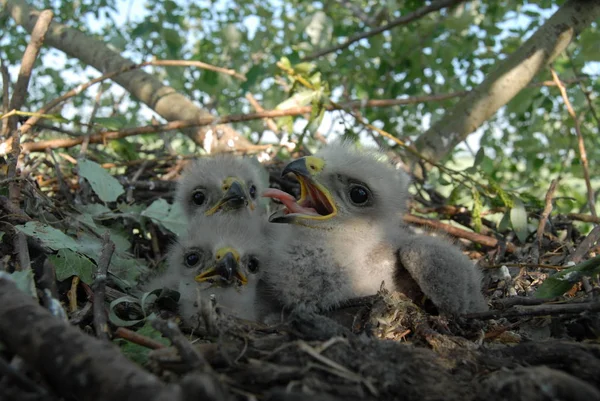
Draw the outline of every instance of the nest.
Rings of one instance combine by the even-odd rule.
[[[180,322],[175,302],[166,295],[153,302],[133,296],[128,289],[161,264],[173,234],[162,224],[142,213],[155,201],[172,199],[174,181],[184,162],[171,159],[131,162],[117,178],[126,190],[127,207],[107,210],[102,221],[85,215],[101,204],[87,183],[76,176],[40,174],[36,179],[20,180],[19,204],[0,196],[0,216],[5,228],[1,244],[0,294],[1,390],[4,400],[124,400],[128,399],[169,400],[207,399],[321,400],[418,399],[505,400],[600,399],[600,348],[597,343],[600,327],[597,277],[584,274],[567,283],[563,294],[546,300],[532,296],[542,284],[570,261],[578,263],[595,257],[598,230],[582,236],[572,216],[549,215],[545,226],[525,242],[519,242],[511,232],[499,232],[491,222],[478,234],[439,221],[448,219],[467,227],[473,225],[470,213],[460,206],[414,202],[406,221],[459,238],[469,238],[465,250],[485,271],[485,292],[491,311],[459,317],[439,316],[434,309],[417,305],[403,294],[382,290],[376,295],[351,301],[323,315],[295,310],[278,324],[269,326],[237,319],[224,313],[208,298],[194,321]],[[71,257],[70,253],[53,250],[35,235],[49,225],[77,242],[82,252],[87,248],[93,270],[87,280],[75,259],[71,265],[78,275],[56,269],[57,257]],[[281,163],[269,164],[271,185],[297,195],[297,182],[280,178]],[[38,222],[37,232],[25,234],[19,227]]]

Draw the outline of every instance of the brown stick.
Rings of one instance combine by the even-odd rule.
[[[583,241],[579,245],[577,249],[569,259],[571,261],[575,263],[579,263],[582,259],[588,252],[590,248],[600,240],[600,225],[596,225]]]
[[[108,340],[108,328],[106,312],[104,303],[105,299],[106,280],[107,280],[108,269],[112,255],[115,249],[115,244],[111,241],[109,232],[107,231],[103,236],[102,240],[103,244],[100,258],[98,264],[97,274],[94,281],[93,286],[94,295],[93,300],[94,325],[97,337],[101,339]]]
[[[318,51],[304,58],[302,61],[310,61],[323,56],[346,48],[356,42],[376,35],[401,25],[405,25],[426,15],[432,12],[461,3],[465,0],[441,0],[420,8],[409,14],[401,16],[385,25],[367,32],[354,35],[341,44]]]
[[[265,111],[264,109],[256,99],[251,93],[246,93],[245,97],[256,111],[261,112]],[[265,121],[266,126],[272,131],[279,137],[280,137],[280,132],[278,128],[276,123],[270,118],[266,118]]]
[[[2,113],[8,113],[10,108],[9,101],[10,103],[9,92],[9,88],[11,83],[10,76],[8,69],[4,63],[4,60],[0,58],[0,69],[2,78],[3,88],[3,96]],[[8,123],[8,119],[4,119],[1,129],[2,135],[3,137],[7,137],[9,132]]]
[[[558,183],[558,179],[554,179],[551,183],[549,188],[545,196],[545,206],[541,216],[539,222],[536,235],[537,237],[537,251],[536,251],[538,262],[539,264],[539,249],[541,248],[543,235],[547,220],[552,210],[552,201],[556,187]]]
[[[567,217],[573,220],[598,224],[600,224],[600,217],[584,214],[574,213],[570,213],[566,215],[568,216]]]
[[[30,41],[25,50],[21,63],[21,68],[13,92],[12,98],[10,104],[11,109],[20,109],[24,104],[33,66],[43,43],[45,35],[53,18],[53,13],[49,10],[44,10],[41,14],[32,32]],[[16,177],[18,161],[20,153],[20,137],[21,133],[17,128],[17,122],[18,116],[11,116],[6,127],[7,131],[5,135],[11,134],[11,156],[8,162],[8,178],[12,179]],[[9,198],[14,205],[18,206],[19,202],[20,184],[17,180],[9,182]]]
[[[497,239],[491,237],[461,229],[457,227],[434,220],[420,217],[409,214],[405,214],[404,219],[406,222],[442,230],[456,237],[466,239],[479,244],[494,248],[500,245]],[[517,249],[514,244],[507,242],[506,245],[507,252],[513,252]]]
[[[136,332],[123,327],[118,327],[114,333],[115,337],[124,339],[131,342],[144,347],[156,350],[157,349],[165,348],[166,346],[159,342],[151,338],[142,335]]]
[[[212,373],[212,368],[209,363],[205,360],[204,356],[194,348],[181,332],[178,327],[173,321],[169,321],[157,318],[152,322],[152,326],[163,334],[177,349],[183,362],[187,364],[192,370],[199,370],[204,373]]]
[[[591,186],[589,171],[589,165],[585,145],[578,118],[570,102],[566,93],[566,88],[560,80],[554,69],[551,69],[552,76],[558,87],[568,112],[574,121],[574,125],[578,140],[578,144],[580,156],[582,163],[587,190],[588,204],[591,213],[594,217],[598,217],[595,208],[594,193]]]
[[[37,114],[46,114],[52,109],[70,98],[75,96],[95,84],[122,74],[150,65],[170,65],[167,63],[178,63],[178,65],[195,65],[200,62],[192,61],[188,62],[181,60],[155,60],[142,63],[129,65],[119,70],[107,73],[86,83],[79,85],[61,96],[51,101],[38,110]],[[42,117],[38,115],[31,117],[23,124],[22,131],[24,133],[28,132]],[[211,66],[215,69],[219,69],[219,67]],[[202,63],[203,64],[208,66],[208,64]]]
[[[488,320],[502,318],[509,318],[533,316],[558,315],[563,314],[577,314],[585,312],[596,312],[600,311],[600,302],[588,302],[584,303],[556,304],[547,304],[535,306],[515,306],[509,309],[503,310],[497,310],[482,312],[468,314],[463,317],[473,319]]]
[[[279,117],[303,115],[311,112],[311,106],[306,106],[280,110],[272,110],[249,114],[232,115],[220,117],[212,117],[193,120],[178,120],[160,125],[152,125],[94,134],[90,139],[90,143],[102,143],[107,140],[123,138],[136,135],[169,131],[202,126],[249,121],[264,118],[275,118]],[[454,93],[411,97],[403,99],[377,99],[361,101],[352,101],[344,104],[326,105],[325,109],[329,111],[360,107],[388,107],[398,105],[414,104],[432,101],[440,101],[465,95],[469,93],[463,91]],[[85,84],[80,85],[62,96],[50,102],[37,112],[43,114],[51,108],[72,97],[96,83],[136,68],[141,65],[150,64],[149,62],[138,65],[133,65],[119,71],[108,73]],[[86,139],[81,137],[66,139],[57,139],[23,144],[21,149],[25,152],[38,152],[43,151],[47,148],[69,148],[82,144]],[[26,125],[34,125],[42,118],[34,115],[23,125],[22,132]],[[531,87],[538,86],[553,86],[548,81],[530,85]]]

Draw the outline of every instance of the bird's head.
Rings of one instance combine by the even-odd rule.
[[[267,185],[259,164],[249,159],[238,158],[232,155],[220,155],[213,157],[203,157],[193,162],[183,173],[178,183],[176,197],[182,206],[187,217],[202,216],[210,216],[222,213],[243,211],[252,212],[261,211],[262,206],[258,204],[258,195]]]
[[[269,189],[263,192],[263,196],[278,199],[284,204],[284,208],[271,215],[269,221],[279,223],[289,223],[312,227],[331,229],[338,227],[340,223],[351,222],[398,219],[398,213],[404,212],[407,199],[409,178],[404,172],[395,168],[382,160],[382,155],[376,152],[356,149],[353,145],[345,143],[328,146],[314,155],[301,158],[291,162],[284,169],[281,175],[292,174],[298,179],[301,189],[300,199],[296,201],[293,196],[275,189]]]
[[[208,219],[204,219],[200,225],[190,227],[186,235],[180,238],[177,244],[170,250],[168,262],[171,269],[177,269],[183,280],[209,284],[209,286],[226,287],[240,287],[257,283],[262,263],[268,257],[267,245],[261,235],[257,235],[260,229],[259,222],[252,224],[254,219],[241,221],[226,215],[218,215]]]

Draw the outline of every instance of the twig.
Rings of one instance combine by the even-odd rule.
[[[418,9],[412,13],[402,16],[392,21],[385,25],[367,32],[358,34],[351,37],[341,44],[318,51],[304,58],[302,61],[310,61],[323,56],[324,55],[344,49],[356,42],[376,35],[401,25],[405,25],[426,15],[432,12],[461,3],[465,0],[441,0]]]
[[[54,168],[58,182],[59,186],[59,190],[62,195],[67,202],[70,203],[72,202],[72,196],[69,190],[69,187],[64,180],[64,178],[59,164],[56,158],[52,149],[48,149],[47,152],[50,156],[54,164]]]
[[[166,346],[159,342],[151,338],[147,337],[128,329],[123,327],[118,327],[114,333],[114,337],[121,338],[141,346],[155,350],[158,349],[165,348]]]
[[[89,136],[90,136],[93,124],[93,121],[99,108],[100,103],[101,99],[104,89],[101,84],[96,94],[95,100],[93,106],[85,133],[85,138],[79,151],[78,158],[84,159],[86,154],[89,143]],[[79,179],[80,183],[84,180],[81,176]]]
[[[29,252],[27,242],[27,238],[25,234],[21,232],[16,232],[14,238],[14,248],[16,251],[18,256],[19,266],[18,270],[23,271],[31,271],[31,265]],[[32,273],[32,279],[30,282],[30,286],[29,290],[33,296],[37,297],[36,293],[37,294]]]
[[[451,225],[440,222],[436,220],[428,219],[409,214],[405,214],[404,219],[406,222],[424,226],[427,226],[442,230],[456,237],[466,239],[479,244],[494,248],[495,247],[499,246],[500,241],[494,238],[473,232],[467,231]],[[515,245],[507,241],[506,246],[507,251],[513,253],[516,249]]]
[[[600,224],[600,217],[598,217],[586,214],[572,213],[570,213],[566,216],[570,219],[585,222],[591,223]]]
[[[514,306],[521,305],[525,305],[529,306],[545,304],[557,301],[561,299],[561,297],[557,297],[549,299],[543,299],[531,297],[519,296],[515,296],[513,297],[505,298],[492,301],[493,306],[497,309],[507,309]]]
[[[246,93],[245,97],[256,111],[261,112],[265,111],[264,109],[256,99],[251,93]],[[271,119],[266,117],[265,122],[266,126],[279,138],[281,139],[281,133],[277,126],[277,124]]]
[[[588,204],[591,214],[595,217],[597,217],[595,206],[594,195],[591,185],[589,170],[589,165],[585,145],[578,118],[568,98],[565,87],[560,80],[554,69],[551,69],[552,76],[558,87],[565,103],[568,112],[574,121],[574,125],[578,140],[579,151],[583,169],[587,190]]]
[[[600,225],[596,225],[590,232],[585,239],[581,242],[576,250],[573,255],[569,257],[569,261],[571,261],[575,263],[579,263],[584,256],[588,253],[589,249],[593,247],[600,239]]]
[[[44,10],[41,14],[32,32],[30,41],[27,46],[21,61],[21,68],[13,92],[9,108],[14,109],[20,109],[24,103],[27,93],[27,89],[31,75],[32,69],[44,40],[45,35],[52,20],[54,14],[49,10]],[[21,133],[17,128],[17,116],[13,116],[8,120],[6,136],[11,135],[11,156],[8,161],[8,178],[12,179],[16,177],[18,161],[20,154],[20,137]],[[20,183],[12,180],[9,184],[9,198],[14,205],[18,206],[19,202]]]
[[[549,217],[552,210],[552,201],[555,190],[558,183],[558,179],[554,179],[551,183],[549,188],[545,196],[545,206],[543,211],[540,217],[538,226],[537,231],[536,252],[537,254],[536,259],[539,264],[539,249],[541,248],[543,235],[546,224],[546,222]]]
[[[244,82],[247,80],[246,76],[232,69],[228,69],[216,66],[199,61],[189,60],[152,60],[149,65],[158,66],[189,66],[212,71],[231,76],[235,77],[235,78]]]
[[[152,321],[152,326],[170,340],[171,342],[177,349],[183,362],[189,366],[192,370],[199,370],[204,373],[212,373],[212,368],[202,355],[190,343],[181,332],[176,324],[172,321],[168,321],[158,318]]]
[[[94,325],[97,338],[108,340],[108,327],[105,307],[104,303],[105,299],[106,284],[108,269],[112,255],[115,249],[115,244],[111,241],[109,232],[107,231],[102,238],[102,242],[103,244],[101,254],[98,264],[98,270],[93,285],[94,296],[93,299]]]
[[[3,90],[3,96],[2,113],[7,113],[10,107],[9,102],[10,102],[9,93],[9,88],[11,83],[10,79],[10,75],[8,69],[4,63],[4,59],[0,58],[0,69],[2,78]],[[4,119],[3,122],[1,129],[2,129],[2,136],[5,137],[9,134],[8,119]]]
[[[498,310],[475,313],[468,314],[463,317],[473,319],[488,320],[502,318],[509,318],[533,316],[558,315],[563,314],[577,314],[585,312],[600,312],[600,302],[587,302],[585,303],[555,304],[547,304],[535,306],[515,306],[509,309],[498,311]]]
[[[188,128],[249,121],[266,118],[274,118],[307,114],[311,112],[312,106],[290,108],[283,110],[270,110],[248,114],[231,115],[219,117],[206,117],[193,120],[177,120],[161,125],[154,124],[146,126],[124,129],[120,131],[110,131],[93,134],[90,138],[90,143],[103,143],[108,140],[117,139],[143,134],[163,132]],[[324,106],[327,111],[339,110],[356,107],[387,107],[397,105],[413,104],[431,101],[436,101],[463,96],[469,92],[457,92],[455,93],[412,97],[403,99],[379,99],[360,101],[353,101],[348,103]],[[73,138],[57,139],[22,144],[22,152],[37,152],[44,151],[48,148],[70,148],[84,143],[84,137]],[[111,77],[117,73],[109,73],[86,84],[81,85],[61,96],[60,101],[54,100],[39,111],[44,111],[46,107],[54,107],[53,102],[59,103],[77,94],[86,89],[88,84],[92,84]],[[24,124],[22,131],[28,122],[32,125],[37,123],[42,116],[37,114],[32,117]],[[548,86],[547,82],[544,83],[530,86]],[[259,146],[255,150],[264,150],[266,146]],[[125,73],[138,65],[134,65],[127,68]]]
[[[587,90],[582,81],[579,85],[585,97],[589,107],[591,113],[593,118],[596,122],[599,132],[600,130],[600,118],[596,112],[590,91]],[[577,68],[576,68],[574,60],[572,54],[567,48],[565,51],[570,61],[571,67],[573,71],[575,76],[579,76],[581,75]]]
[[[179,65],[194,65],[201,62],[189,61],[191,62],[172,60],[155,60],[138,64],[134,64],[121,68],[120,70],[114,71],[104,74],[97,78],[93,79],[86,83],[80,85],[61,96],[51,101],[38,110],[38,114],[46,114],[52,109],[70,98],[75,96],[95,84],[133,70],[152,65],[168,65],[165,63],[174,62],[179,62]],[[22,131],[24,133],[28,132],[39,120],[40,116],[36,115],[31,117],[23,124]],[[222,72],[220,68],[212,66],[217,71]],[[200,63],[206,66],[209,64]],[[232,70],[224,70],[228,72]]]

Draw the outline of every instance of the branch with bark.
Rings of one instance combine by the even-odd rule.
[[[556,12],[540,29],[517,50],[504,60],[498,62],[498,67],[485,78],[481,85],[464,97],[436,123],[416,140],[415,145],[418,150],[429,159],[440,161],[458,144],[479,127],[526,86],[543,69],[565,50],[569,43],[587,27],[600,17],[600,1],[568,0]]]
[[[115,76],[114,81],[142,102],[148,106],[168,121],[207,118],[212,117],[208,111],[199,107],[188,98],[171,87],[165,85],[157,78],[143,71],[138,70]],[[88,36],[80,31],[59,23],[53,22],[50,26],[45,39],[46,44],[64,52],[70,57],[74,57],[103,73],[120,70],[128,67],[133,63],[111,49],[103,42]],[[217,144],[216,149],[231,141],[235,142],[237,148],[243,148],[251,143],[228,126],[217,126],[215,127],[189,127],[183,132],[198,143],[203,145],[206,135],[213,136],[212,141]],[[11,16],[18,25],[31,32],[40,16],[40,12],[32,8],[24,0],[0,0],[3,7]]]

